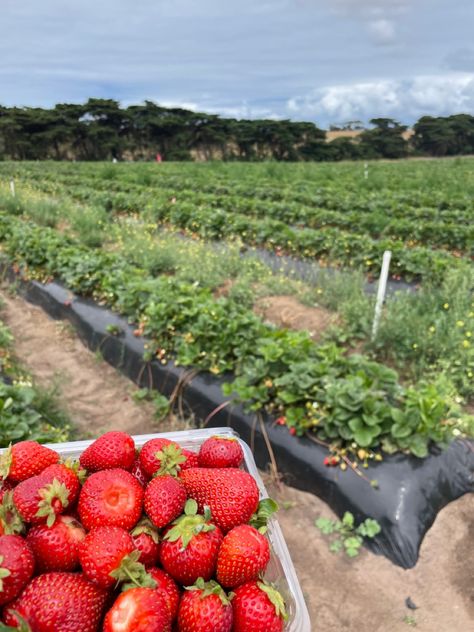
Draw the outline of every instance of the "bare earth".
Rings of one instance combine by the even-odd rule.
[[[439,515],[424,541],[419,562],[415,568],[407,571],[395,566],[384,558],[364,551],[353,560],[329,552],[327,542],[313,524],[319,516],[331,517],[332,513],[325,503],[313,496],[283,485],[280,490],[272,489],[272,495],[291,508],[281,510],[279,519],[297,571],[310,612],[313,632],[405,632],[414,627],[421,632],[452,632],[474,630],[474,495],[465,496],[447,506]],[[3,292],[0,296],[5,302],[1,317],[10,327],[15,338],[15,354],[41,385],[48,386],[54,381],[59,386],[62,400],[77,428],[78,437],[90,437],[108,429],[117,428],[134,433],[141,433],[158,430],[151,405],[135,403],[131,396],[136,387],[107,364],[93,355],[63,323],[51,320],[42,310]],[[418,606],[418,610],[409,610],[404,603],[407,596]],[[170,429],[160,424],[159,430]]]

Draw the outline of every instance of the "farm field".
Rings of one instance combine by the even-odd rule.
[[[467,495],[442,510],[425,539],[417,567],[407,571],[396,567],[387,560],[364,551],[354,560],[330,552],[327,540],[314,525],[316,518],[334,516],[327,505],[319,499],[282,484],[276,485],[267,477],[266,484],[282,507],[278,517],[293,559],[313,623],[331,632],[364,628],[373,632],[403,632],[416,624],[416,629],[425,632],[468,628],[473,615],[471,597],[473,540],[471,532],[474,495]],[[65,411],[74,438],[87,438],[110,429],[119,429],[136,433],[174,430],[180,427],[174,419],[156,420],[151,402],[137,400],[138,389],[104,362],[86,350],[72,330],[59,321],[53,321],[40,308],[27,303],[19,296],[12,296],[6,285],[1,291],[2,350],[8,349],[8,356],[2,368],[12,375],[13,365],[17,374],[27,375],[36,389],[47,389],[53,383],[56,387],[55,400]],[[407,596],[419,608],[415,611],[408,609],[405,603]],[[301,549],[300,532],[305,531],[305,549]],[[47,440],[61,440],[62,435]],[[45,338],[48,351],[45,358]]]

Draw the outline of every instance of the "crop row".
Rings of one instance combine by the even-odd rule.
[[[306,332],[279,330],[267,325],[250,310],[228,297],[215,298],[210,290],[166,276],[153,278],[117,254],[91,249],[52,229],[44,228],[4,214],[0,217],[0,241],[7,256],[27,278],[60,278],[71,290],[104,303],[128,317],[137,327],[137,332],[152,339],[143,360],[159,359],[165,364],[172,356],[178,364],[221,374],[233,371],[236,379],[225,388],[227,393],[233,392],[251,411],[265,410],[280,417],[296,433],[312,431],[323,441],[347,446],[354,442],[363,449],[382,447],[385,451],[408,450],[419,456],[425,456],[430,440],[439,443],[450,439],[459,414],[434,384],[422,383],[418,388],[401,386],[394,371],[361,355],[345,356],[343,349],[334,344],[316,345]]]

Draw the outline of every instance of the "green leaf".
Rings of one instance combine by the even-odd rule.
[[[351,528],[354,526],[354,516],[349,512],[345,512],[343,517],[342,520],[343,525],[344,525]]]
[[[341,551],[342,547],[342,541],[338,539],[331,542],[329,546],[329,550],[333,553],[337,553]]]
[[[362,536],[370,538],[376,537],[375,536],[382,531],[379,523],[375,520],[368,518],[362,523],[357,527],[356,532]]]
[[[323,534],[327,535],[332,534],[335,530],[335,521],[322,517],[320,517],[315,521],[315,525]]]

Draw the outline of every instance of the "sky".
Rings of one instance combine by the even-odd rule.
[[[150,100],[162,105],[177,106],[239,118],[286,118],[313,121],[322,127],[358,119],[366,123],[370,118],[388,116],[410,125],[422,115],[442,116],[462,112],[474,113],[474,0],[79,0],[0,0],[0,105],[51,106],[56,103],[83,102],[90,97],[118,99],[124,106]]]

